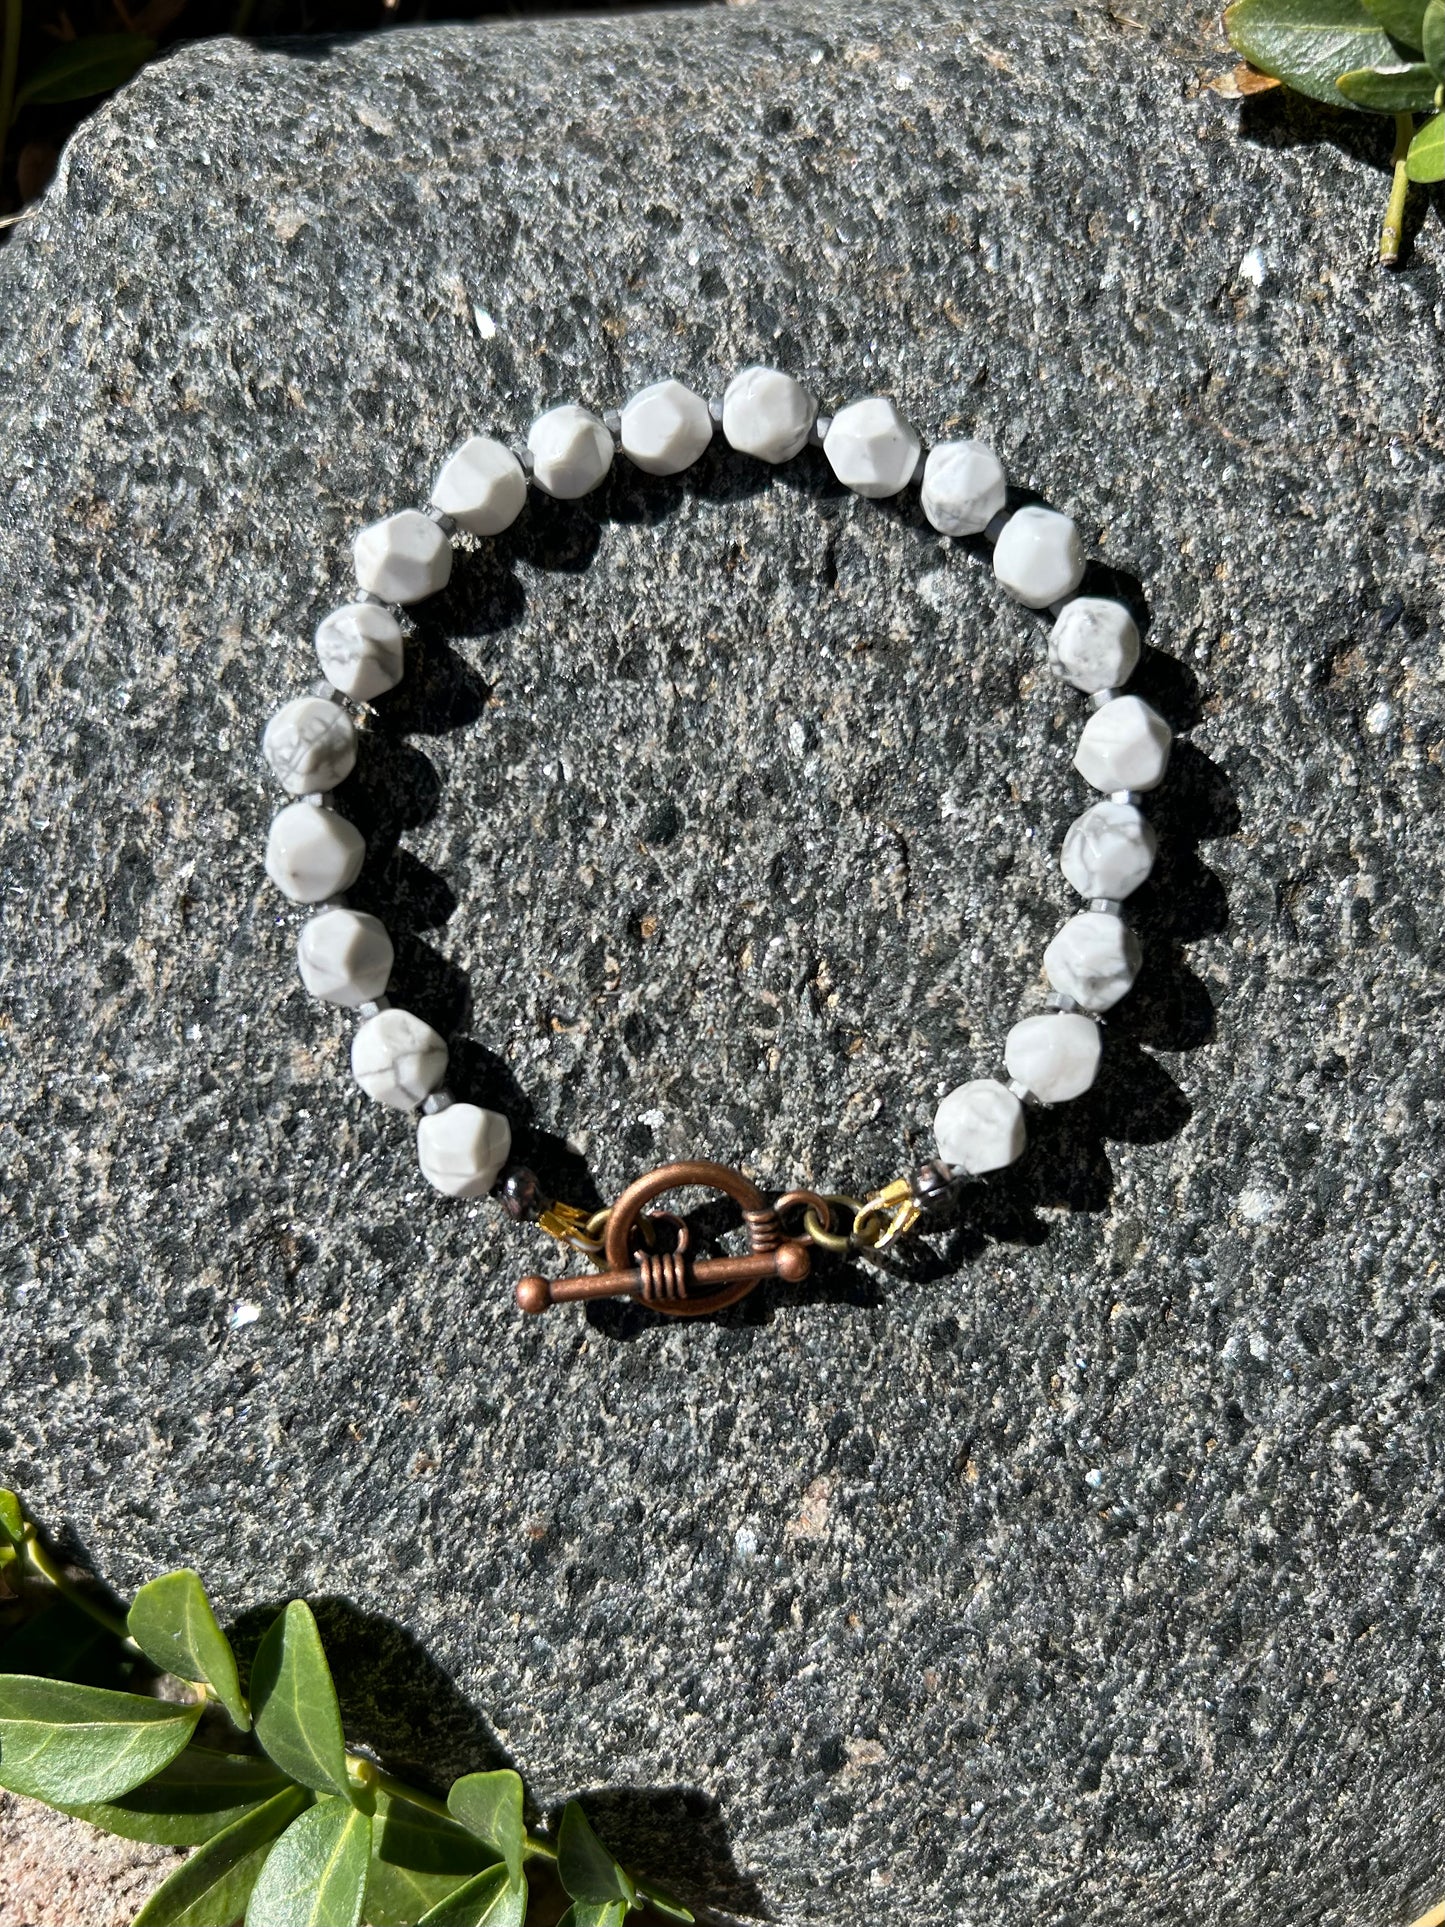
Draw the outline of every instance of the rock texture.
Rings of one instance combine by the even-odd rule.
[[[369,1678],[415,1639],[463,1709],[483,1710],[542,1804],[595,1785],[617,1844],[699,1897],[796,1927],[867,1921],[1380,1925],[1438,1898],[1445,1803],[1440,1244],[1442,233],[1432,215],[1398,278],[1369,266],[1384,185],[1375,124],[1229,106],[1197,86],[1207,59],[1133,9],[898,1],[392,34],[348,45],[188,49],[152,69],[81,132],[46,203],[0,257],[5,965],[3,1472],[123,1590],[168,1563],[195,1562],[232,1615],[288,1590],[346,1596],[369,1630]],[[885,1271],[836,1272],[694,1329],[623,1314],[520,1320],[511,1285],[551,1254],[485,1203],[438,1199],[415,1169],[411,1125],[351,1087],[345,1013],[308,1000],[294,977],[295,921],[261,870],[275,791],[257,752],[265,715],[308,683],[314,621],[347,594],[354,531],[413,502],[470,432],[516,435],[546,405],[608,406],[673,373],[708,394],[759,359],[795,371],[825,407],[888,392],[926,432],[991,441],[1015,482],[1066,510],[1151,617],[1136,686],[1182,736],[1157,812],[1160,863],[1134,902],[1145,972],[1110,1020],[1104,1073],[1077,1111],[1036,1119],[1026,1159],[967,1199],[960,1225]],[[448,1037],[457,1094],[508,1113],[524,1155],[584,1204],[676,1152],[738,1160],[763,1183],[877,1184],[923,1153],[938,1096],[996,1065],[1008,1023],[1042,1004],[1041,953],[1073,903],[1056,870],[1060,836],[1087,797],[1069,766],[1082,709],[1047,673],[1047,622],[1006,603],[978,558],[896,505],[845,495],[815,452],[780,474],[719,451],[675,482],[615,470],[582,504],[531,503],[513,529],[461,557],[347,786],[372,854],[356,899],[397,928],[396,995]],[[442,1772],[478,1762],[390,1710],[360,1724]]]

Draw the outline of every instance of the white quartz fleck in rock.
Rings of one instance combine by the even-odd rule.
[[[528,434],[528,447],[533,457],[535,483],[547,493],[561,500],[577,499],[599,485],[611,467],[614,452],[611,434],[599,417],[583,407],[569,404],[549,410],[533,422]]]
[[[451,541],[435,520],[418,510],[408,508],[372,524],[358,533],[353,545],[355,572],[361,588],[385,602],[403,605],[419,602],[446,587],[452,567]]]
[[[874,500],[901,493],[912,479],[922,451],[919,434],[890,399],[870,396],[843,407],[832,419],[822,447],[838,480],[858,495]]]
[[[1069,601],[1058,616],[1050,636],[1048,662],[1055,676],[1085,693],[1121,687],[1132,674],[1139,660],[1140,638],[1133,617],[1123,604],[1108,598],[1081,596]]]
[[[386,993],[394,956],[392,943],[384,925],[374,916],[344,907],[323,911],[306,922],[298,940],[298,967],[304,986],[313,995],[349,1009],[379,999]]]
[[[1026,1130],[1023,1106],[1015,1094],[995,1079],[977,1079],[956,1088],[943,1097],[934,1119],[934,1137],[940,1159],[975,1176],[1005,1167],[1019,1159],[1025,1147]]]
[[[1044,967],[1049,982],[1056,991],[1070,997],[1086,1011],[1100,1012],[1111,1008],[1132,988],[1141,964],[1141,950],[1137,936],[1119,917],[1105,913],[1088,911],[1075,915],[1061,929],[1044,952]]]
[[[1060,860],[1061,870],[1071,886],[1086,898],[1125,899],[1146,880],[1154,864],[1157,842],[1154,830],[1135,805],[1106,799],[1095,804],[1072,823],[1065,837]]]
[[[352,1043],[351,1060],[353,1075],[364,1092],[379,1103],[405,1111],[414,1110],[441,1081],[445,1073],[448,1053],[445,1043],[437,1032],[410,1012],[393,1007],[377,1014],[360,1025]]]
[[[1115,698],[1093,713],[1084,726],[1074,761],[1075,767],[1091,786],[1106,793],[1119,790],[1150,791],[1162,781],[1169,759],[1172,734],[1166,721],[1141,698],[1127,695]]]
[[[790,460],[804,448],[817,415],[816,399],[799,381],[782,371],[754,365],[736,374],[724,393],[722,426],[725,438],[734,449],[774,464]]]
[[[1006,483],[1003,467],[992,450],[975,440],[956,440],[935,445],[926,460],[920,500],[925,515],[934,528],[947,535],[959,537],[980,534],[1005,507]]]
[[[424,1177],[439,1191],[453,1197],[474,1198],[490,1192],[511,1150],[511,1128],[503,1115],[468,1103],[454,1103],[419,1120],[417,1135],[418,1160]]]
[[[356,701],[368,702],[399,684],[403,673],[403,639],[401,627],[388,609],[376,603],[361,602],[344,605],[325,616],[316,630],[315,647],[321,669],[331,685]]]
[[[340,705],[324,698],[304,697],[288,702],[271,717],[264,732],[262,746],[265,759],[285,789],[294,795],[331,791],[351,773],[356,759],[356,734],[350,717]]]
[[[520,463],[510,449],[492,437],[473,436],[451,455],[438,474],[431,496],[432,507],[453,518],[460,527],[477,536],[489,536],[502,532],[514,522],[525,504],[528,485]]]
[[[295,902],[318,902],[345,890],[357,879],[365,853],[365,840],[353,824],[333,811],[300,801],[285,808],[273,819],[268,836],[265,867],[273,883]]]
[[[1101,1051],[1100,1030],[1091,1018],[1078,1013],[1053,1013],[1022,1019],[1009,1030],[1005,1045],[1005,1063],[1011,1078],[1032,1091],[1043,1103],[1060,1103],[1082,1095],[1095,1082]]]
[[[629,399],[620,414],[620,437],[622,449],[639,469],[657,475],[674,475],[693,465],[712,442],[713,424],[706,400],[680,382],[670,378],[645,387]]]
[[[1028,505],[1017,510],[1004,525],[995,546],[993,559],[994,573],[1002,588],[1027,607],[1042,609],[1073,594],[1083,577],[1085,560],[1077,529],[1071,518],[1040,505]]]

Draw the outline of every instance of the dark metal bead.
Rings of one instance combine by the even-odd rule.
[[[943,1164],[934,1162],[922,1165],[912,1176],[910,1182],[915,1202],[924,1213],[932,1215],[943,1215],[952,1209],[957,1201],[963,1174]]]
[[[500,1189],[501,1202],[510,1216],[519,1221],[534,1221],[552,1206],[553,1200],[543,1191],[535,1173],[526,1166],[515,1166],[505,1174]]]

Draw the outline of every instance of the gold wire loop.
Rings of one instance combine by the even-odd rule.
[[[869,1198],[855,1216],[852,1229],[853,1239],[867,1250],[884,1250],[909,1233],[922,1215],[911,1181],[907,1178],[898,1178]]]

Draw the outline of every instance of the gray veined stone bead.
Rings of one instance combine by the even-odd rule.
[[[753,366],[740,371],[728,385],[724,395],[723,430],[727,442],[735,450],[775,464],[793,459],[806,445],[817,411],[817,401],[803,385],[785,372],[762,366]]]
[[[446,587],[453,563],[450,539],[433,518],[416,509],[405,509],[364,528],[354,539],[353,553],[356,576],[362,589],[388,603],[403,605],[419,602]]]
[[[395,956],[386,927],[375,916],[345,908],[325,910],[305,923],[298,940],[298,967],[303,984],[311,994],[346,1008],[359,1008],[384,996]]]
[[[1075,819],[1065,836],[1059,864],[1068,883],[1086,899],[1124,900],[1149,877],[1158,847],[1154,830],[1135,805],[1110,799],[1098,802]]]
[[[1035,503],[1021,508],[1008,518],[998,536],[993,555],[994,574],[1002,587],[1025,607],[1044,608],[1073,594],[1083,577],[1085,560],[1079,534],[1071,518]]]
[[[1143,958],[1137,935],[1117,916],[1088,910],[1075,915],[1061,929],[1044,952],[1044,967],[1050,985],[1086,1011],[1099,1012],[1112,1008],[1133,986]]]
[[[324,616],[315,634],[316,655],[327,680],[339,691],[358,702],[368,702],[399,684],[403,673],[403,632],[390,610],[378,603],[356,602],[341,607]]]
[[[1140,648],[1139,631],[1128,609],[1113,599],[1085,596],[1072,599],[1059,614],[1049,638],[1048,664],[1055,676],[1087,694],[1119,688],[1129,679],[1138,663]]]
[[[948,1165],[959,1167],[973,1176],[1004,1168],[1017,1160],[1025,1149],[1026,1131],[1024,1108],[1016,1094],[995,1079],[977,1079],[953,1089],[941,1101],[934,1119],[934,1134],[939,1156]]]
[[[356,732],[349,714],[337,703],[309,695],[289,701],[269,719],[264,732],[262,746],[267,763],[288,793],[298,796],[333,790],[352,772],[357,754]]]
[[[515,454],[504,444],[490,437],[473,436],[451,455],[438,474],[430,499],[431,505],[472,535],[489,536],[502,532],[514,522],[526,503],[527,479]]]
[[[538,488],[558,499],[575,500],[599,485],[610,470],[615,452],[612,438],[601,418],[583,407],[569,404],[549,410],[532,423],[526,442],[533,458],[533,478]]]
[[[679,473],[694,464],[709,446],[713,435],[713,422],[707,401],[679,381],[670,379],[653,383],[632,396],[621,411],[619,432],[621,447],[635,466],[647,473],[664,476]]]
[[[307,903],[321,902],[349,888],[360,872],[366,845],[359,829],[334,811],[300,801],[286,807],[273,820],[268,834],[265,867],[273,883],[292,901]]]
[[[930,524],[942,533],[957,537],[981,534],[1006,505],[1006,482],[1003,467],[992,450],[980,442],[965,439],[936,444],[927,454],[921,492],[921,507]]]
[[[1147,793],[1162,781],[1169,760],[1172,732],[1163,717],[1139,697],[1124,695],[1094,712],[1085,723],[1074,759],[1075,767],[1092,787],[1106,793],[1124,790]]]
[[[511,1126],[503,1115],[468,1103],[452,1103],[445,1109],[420,1118],[417,1135],[418,1160],[424,1177],[439,1191],[452,1197],[469,1198],[486,1195],[493,1187],[511,1151]]]
[[[447,1046],[439,1034],[422,1020],[404,1009],[391,1007],[366,1020],[356,1031],[351,1050],[352,1073],[363,1091],[376,1102],[405,1111],[413,1111],[444,1078],[447,1062]]]
[[[889,398],[867,397],[845,406],[833,416],[824,441],[824,453],[840,483],[864,498],[879,499],[899,494],[911,481],[923,449],[918,433]]]
[[[1080,1096],[1093,1085],[1100,1060],[1101,1041],[1098,1027],[1090,1017],[1081,1014],[1057,1013],[1026,1018],[1012,1026],[1005,1041],[1005,1063],[1011,1078],[1029,1089],[1042,1103],[1060,1103]]]

